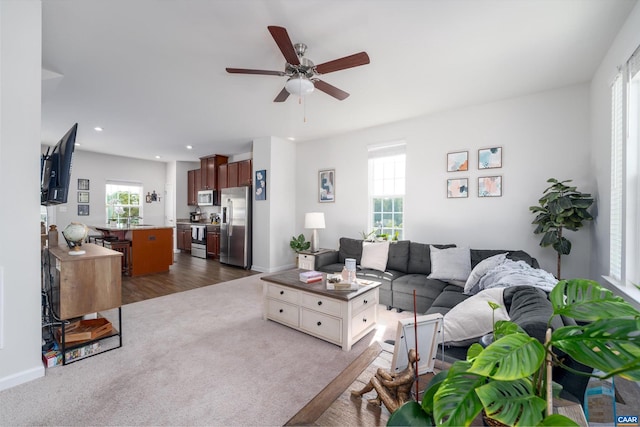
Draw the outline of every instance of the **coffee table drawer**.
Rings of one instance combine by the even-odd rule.
[[[302,292],[301,295],[301,300],[300,302],[301,306],[323,313],[335,316],[341,316],[342,312],[342,305],[340,301],[315,294],[313,294]]]
[[[377,289],[373,291],[354,299],[351,303],[352,305],[352,312],[357,313],[363,310],[365,310],[372,306],[376,306],[378,302],[378,294]]]
[[[377,317],[376,306],[372,304],[371,306],[357,314],[353,316],[352,321],[352,336],[356,336],[369,327],[376,324]]]
[[[326,315],[313,310],[302,308],[301,311],[301,323],[300,328],[315,336],[338,344],[342,344],[342,321],[338,318]]]
[[[268,284],[267,297],[277,299],[283,301],[289,302],[294,304],[298,304],[299,296],[299,292],[290,288],[271,284]]]
[[[299,327],[299,310],[298,306],[294,305],[271,298],[267,298],[267,317],[273,320],[295,327]]]

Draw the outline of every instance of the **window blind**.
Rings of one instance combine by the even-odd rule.
[[[622,73],[618,73],[611,87],[611,121],[612,125],[611,144],[611,197],[610,220],[610,276],[621,281],[622,268],[623,222],[623,208],[622,203],[623,187],[623,134],[624,130],[623,121],[623,78]]]

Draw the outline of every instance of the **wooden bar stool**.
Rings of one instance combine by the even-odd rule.
[[[131,271],[131,240],[104,240],[104,247],[123,253],[122,262],[122,274],[126,275],[130,275]]]

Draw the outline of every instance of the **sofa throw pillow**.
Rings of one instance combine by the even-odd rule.
[[[362,256],[360,264],[361,268],[367,268],[377,270],[383,272],[386,270],[389,248],[389,241],[383,242],[363,242],[362,252]]]
[[[430,244],[431,272],[428,276],[429,279],[437,279],[455,284],[457,280],[459,285],[463,286],[471,272],[470,251],[468,247],[460,247],[440,249]]]
[[[500,320],[510,320],[509,315],[505,307],[503,296],[504,289],[499,288],[484,290],[469,298],[459,303],[444,315],[444,341],[445,345],[465,347],[473,343],[478,341],[480,337],[493,332],[493,322]],[[495,310],[496,315],[488,303],[489,301],[497,303],[500,307]]]
[[[490,257],[483,260],[476,265],[471,272],[464,286],[464,293],[468,295],[474,295],[480,291],[479,282],[482,277],[490,270],[499,265],[505,262],[507,253],[502,253]]]

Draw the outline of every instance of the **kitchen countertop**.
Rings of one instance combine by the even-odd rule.
[[[122,225],[118,226],[106,225],[88,225],[88,227],[96,230],[105,231],[130,231],[139,230],[158,229],[162,229],[173,228],[172,226],[168,226],[139,224],[140,225],[128,225],[130,226]]]
[[[210,221],[206,221],[192,222],[187,219],[178,219],[175,224],[188,225],[199,225],[220,226],[220,224],[212,223]]]

